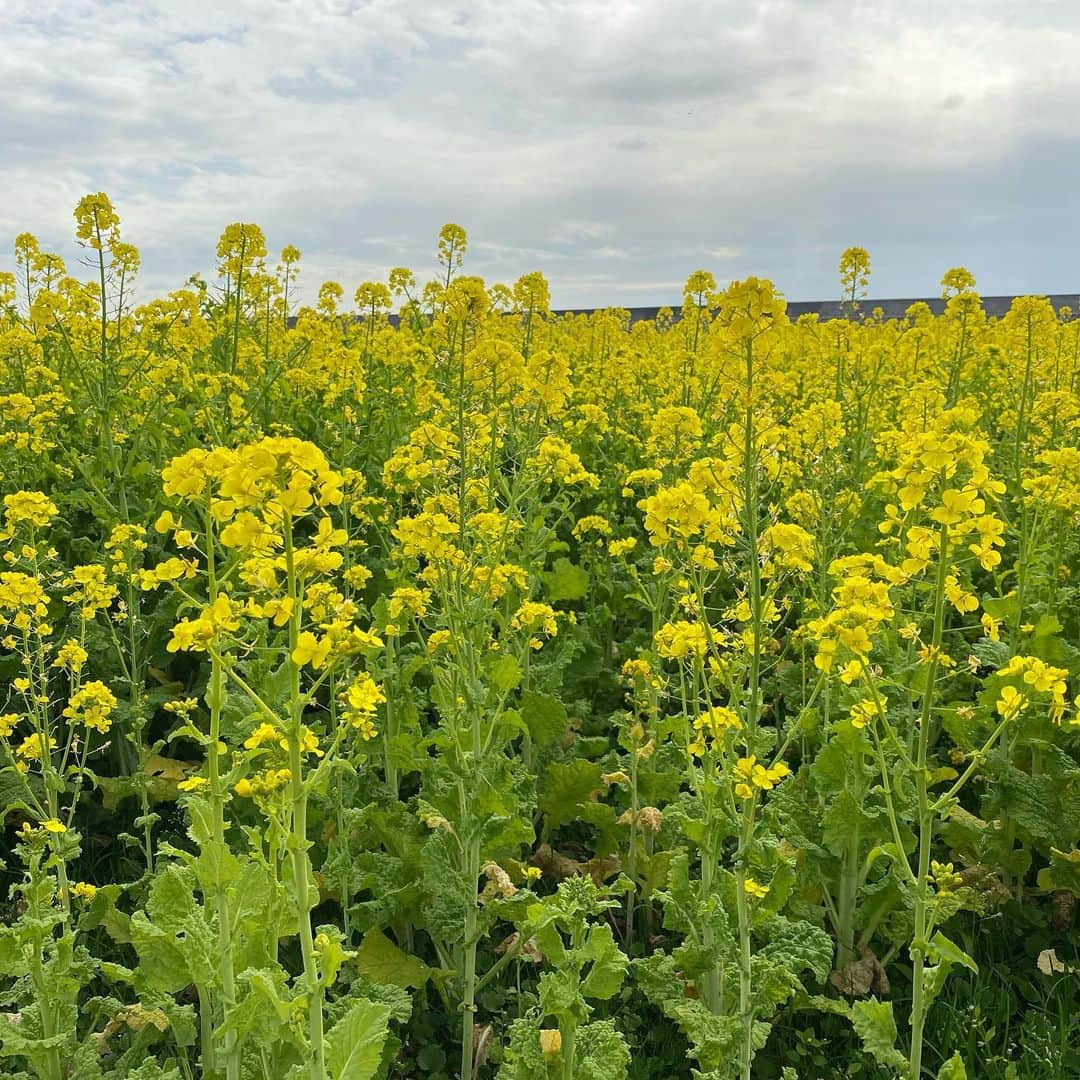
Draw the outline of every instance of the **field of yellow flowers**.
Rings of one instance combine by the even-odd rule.
[[[781,292],[763,278],[718,285],[705,270],[690,275],[680,313],[630,325],[625,311],[553,317],[541,274],[494,286],[465,273],[466,232],[447,225],[438,238],[439,279],[421,285],[405,268],[347,294],[332,281],[296,312],[300,252],[271,257],[257,225],[230,224],[217,246],[218,276],[151,300],[136,292],[139,258],[104,193],[74,211],[84,264],[75,275],[27,233],[15,239],[14,273],[0,273],[0,475],[3,479],[0,702],[0,1074],[9,1078],[173,1080],[613,1080],[1074,1078],[1079,1075],[1080,608],[1076,607],[1080,510],[1080,323],[1038,298],[1018,299],[1000,321],[985,317],[970,273],[947,271],[943,316],[918,303],[898,322],[864,311],[870,258],[849,248],[840,265],[847,319],[789,321]]]

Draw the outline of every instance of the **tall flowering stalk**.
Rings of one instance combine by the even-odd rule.
[[[361,744],[376,735],[373,717],[384,696],[366,672],[358,671],[330,715],[340,721],[318,735],[311,725],[313,715],[323,713],[319,694],[346,670],[351,658],[380,648],[380,638],[357,625],[358,607],[320,579],[340,567],[347,533],[335,528],[327,512],[342,501],[342,480],[314,445],[290,438],[267,438],[234,450],[192,451],[172,461],[163,473],[165,494],[192,506],[201,525],[197,534],[205,564],[207,596],[197,617],[181,619],[174,628],[168,649],[209,653],[210,671],[206,700],[210,719],[206,735],[207,775],[188,778],[181,786],[192,793],[192,812],[200,815],[199,801],[209,804],[210,842],[227,865],[226,806],[232,797],[254,798],[268,818],[270,893],[276,893],[278,861],[286,852],[292,868],[289,877],[297,912],[303,974],[294,991],[307,1003],[305,1055],[312,1080],[326,1076],[325,996],[338,967],[319,959],[332,942],[313,930],[309,912],[314,905],[307,810],[311,794],[357,734]],[[232,890],[228,874],[216,873],[214,887],[219,944],[221,1059],[227,1076],[239,1076],[242,1049],[231,1014],[238,1004],[230,909]],[[230,692],[240,693],[253,707],[254,727],[229,760],[222,724],[223,710]],[[167,510],[157,525],[187,546],[193,531]],[[259,671],[272,671],[277,693],[255,684],[245,669],[247,654],[258,656]],[[277,933],[271,929],[268,958],[276,963]],[[218,1054],[216,1037],[203,1051],[212,1062]],[[267,756],[273,767],[253,770]],[[309,519],[321,513],[313,529]]]

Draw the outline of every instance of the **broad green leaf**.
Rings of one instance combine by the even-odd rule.
[[[1049,891],[1066,890],[1080,897],[1080,848],[1065,852],[1051,847],[1050,858],[1050,866],[1039,871],[1037,880],[1040,888]]]
[[[985,666],[995,669],[1002,667],[1009,659],[1011,650],[1007,642],[1001,641],[994,641],[988,638],[982,638],[972,644],[971,649],[981,662]]]
[[[597,1021],[585,1025],[577,1031],[574,1065],[575,1080],[624,1080],[631,1060],[629,1049],[622,1035],[611,1021]]]
[[[14,930],[7,928],[0,928],[0,970],[8,977],[16,977],[25,975],[28,971],[27,959],[24,955],[18,938]]]
[[[520,683],[522,674],[520,665],[516,658],[505,654],[492,664],[490,670],[490,675],[492,683],[498,690],[505,693],[515,688]]]
[[[599,1000],[606,1000],[614,996],[621,987],[628,964],[628,958],[617,947],[609,923],[602,923],[592,927],[582,951],[583,958],[591,962],[591,967],[581,983],[581,992],[584,997]]]
[[[852,1023],[863,1044],[864,1049],[880,1064],[888,1068],[906,1070],[909,1062],[896,1048],[897,1030],[891,1002],[881,1002],[874,998],[852,1003]]]
[[[404,988],[408,987],[419,988],[427,982],[430,972],[429,967],[421,961],[405,952],[380,931],[372,930],[365,934],[355,956],[356,967],[374,981]]]
[[[373,1080],[381,1063],[383,1046],[388,1034],[389,1008],[363,999],[356,1002],[349,1010],[325,1035],[326,1064],[332,1080]]]
[[[423,847],[423,885],[428,898],[421,913],[426,927],[435,939],[445,943],[457,943],[463,939],[465,914],[468,905],[475,902],[477,882],[470,883],[455,863],[453,847],[456,842],[444,831],[440,829],[432,834]]]
[[[937,1075],[937,1080],[967,1080],[967,1073],[963,1060],[957,1051],[950,1060],[943,1064]]]
[[[130,921],[131,940],[139,956],[137,974],[141,983],[151,989],[169,993],[178,992],[194,981],[189,970],[182,943],[176,936],[152,925],[143,912],[135,912]]]
[[[163,871],[159,871],[152,882],[147,907],[150,919],[156,927],[171,933],[178,933],[186,921],[196,910],[191,873],[171,864]]]
[[[946,961],[955,965],[960,965],[977,974],[978,966],[974,959],[938,930],[930,940],[932,959]]]
[[[1038,639],[1052,636],[1062,631],[1063,626],[1056,616],[1048,613],[1042,615],[1038,620],[1032,634],[1033,638]]]
[[[527,690],[522,696],[521,713],[534,744],[538,747],[545,747],[554,743],[567,729],[568,721],[566,709],[557,698]]]
[[[589,1008],[581,994],[570,984],[566,976],[560,971],[548,971],[541,975],[538,986],[540,1009],[544,1015],[557,1018],[561,1023],[567,1021],[581,1024],[589,1015]]]
[[[589,583],[589,576],[585,570],[574,564],[566,557],[555,560],[552,570],[543,574],[549,601],[553,602],[581,600],[587,594]]]
[[[1003,597],[986,597],[981,601],[984,611],[996,619],[1007,622],[1015,619],[1019,612],[1019,598],[1015,592]]]
[[[578,806],[589,800],[604,788],[601,781],[602,767],[597,763],[576,759],[566,764],[555,762],[549,764],[544,774],[539,807],[546,817],[548,830],[552,830],[563,824],[574,820]]]

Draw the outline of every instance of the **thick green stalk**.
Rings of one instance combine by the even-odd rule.
[[[214,842],[225,848],[225,792],[222,788],[217,749],[221,728],[221,702],[225,695],[225,686],[221,671],[221,661],[215,658],[212,662],[211,677],[210,765],[210,785],[213,810]],[[233,968],[232,945],[232,919],[229,901],[229,891],[224,881],[219,881],[214,891],[214,901],[217,907],[218,976],[221,986],[221,1017],[226,1018],[237,1001],[237,985]],[[240,1050],[235,1029],[226,1030],[224,1053],[227,1080],[240,1080]]]
[[[39,929],[34,932],[33,954],[30,966],[30,974],[34,992],[34,997],[38,1005],[42,1033],[45,1039],[50,1039],[57,1034],[57,1020],[53,1005],[53,996],[44,974],[44,951],[45,933]],[[59,1054],[59,1048],[54,1047],[47,1051],[40,1080],[63,1080],[64,1074]],[[35,898],[33,905],[34,914],[39,923],[44,923],[44,914],[36,899],[38,895],[37,890],[33,890],[32,894]],[[32,875],[36,872],[40,872],[40,864],[31,868]]]
[[[561,1053],[561,1068],[562,1080],[575,1080],[574,1071],[576,1048],[576,1031],[577,1025],[574,1021],[566,1020],[560,1033],[562,1038]]]
[[[707,902],[712,893],[717,857],[714,829],[710,828],[707,835],[706,844],[702,851],[701,879],[702,883],[702,896]],[[703,987],[706,1005],[715,1016],[722,1012],[722,981],[719,961],[712,964],[706,973]],[[707,920],[702,929],[702,942],[706,952],[712,952],[715,942],[712,927]]]
[[[392,745],[396,732],[397,719],[393,708],[394,702],[394,692],[388,678],[387,699],[385,706],[384,744],[385,778],[392,800],[396,802],[399,797],[399,789],[400,781],[397,765],[392,759]],[[386,654],[386,663],[388,675],[394,672],[394,637],[387,637]]]
[[[758,555],[759,531],[759,497],[757,473],[757,454],[753,409],[754,364],[753,338],[749,337],[745,341],[746,397],[742,472],[743,522],[744,538],[747,546],[750,580],[748,601],[751,613],[752,644],[746,690],[745,721],[749,737],[756,733],[760,711],[761,639],[763,627],[763,607],[761,567]],[[740,1078],[750,1080],[753,1055],[754,1012],[752,999],[750,921],[749,904],[746,892],[746,861],[753,838],[757,800],[743,806],[743,820],[736,860],[736,879],[739,950],[739,1008],[742,1030],[740,1044]]]
[[[289,624],[289,654],[286,660],[290,676],[290,720],[287,738],[289,747],[290,793],[292,808],[292,834],[290,844],[297,901],[301,949],[308,1000],[310,1056],[309,1066],[312,1080],[326,1080],[323,1014],[323,990],[318,969],[310,916],[311,902],[309,883],[311,872],[307,835],[307,792],[303,777],[303,763],[301,747],[303,722],[303,700],[300,690],[300,667],[293,659],[299,637],[303,608],[295,565],[291,518],[286,515],[284,527],[286,574],[288,595],[293,604]]]
[[[212,656],[208,698],[210,717],[208,760],[209,783],[212,812],[213,841],[224,850],[226,845],[224,819],[225,792],[220,772],[219,751],[221,715],[225,692],[222,662],[215,652]],[[236,995],[231,916],[228,889],[224,882],[219,881],[215,889],[218,929],[218,972],[221,989],[221,1018],[226,1019],[235,1005]],[[213,521],[208,509],[205,518],[209,602],[213,605],[217,596],[217,580]],[[235,1029],[230,1028],[225,1032],[223,1050],[227,1080],[240,1080],[240,1052]]]
[[[638,757],[636,744],[631,748],[630,765],[631,769],[630,782],[631,806],[630,830],[628,854],[628,874],[633,887],[628,890],[626,902],[625,941],[626,951],[630,951],[633,935],[634,909],[637,887],[637,857],[639,801],[638,792]]]
[[[464,954],[461,1047],[461,1080],[472,1080],[474,1064],[474,1039],[477,944],[477,908],[475,893],[480,871],[480,839],[479,835],[469,842],[466,863],[466,877],[474,895],[466,910]]]
[[[928,880],[935,814],[927,792],[927,773],[926,766],[938,660],[944,628],[945,581],[948,570],[948,524],[941,524],[939,533],[938,568],[935,586],[933,631],[921,711],[915,762],[915,782],[918,801],[919,829],[918,869],[915,885],[914,933],[910,953],[913,966],[913,990],[911,1020],[912,1035],[909,1062],[911,1080],[921,1080],[924,1029],[928,1006],[925,996],[925,970],[929,907]]]
[[[749,904],[745,888],[747,878],[745,865],[749,847],[752,842],[756,807],[756,798],[744,811],[744,821],[737,858],[736,874],[737,912],[739,939],[739,1008],[742,1027],[742,1038],[740,1044],[740,1080],[751,1080],[751,1066],[754,1052],[753,1043],[754,1016],[752,998],[751,969],[751,954]]]
[[[466,853],[466,879],[470,894],[466,910],[464,950],[461,1049],[461,1080],[472,1080],[474,1064],[474,1036],[476,980],[476,961],[478,940],[477,925],[478,909],[477,886],[480,873],[481,839],[477,828],[472,827]],[[479,711],[474,708],[472,712],[470,767],[479,775],[483,745]],[[459,787],[462,822],[468,821],[472,812],[468,803],[464,785]]]
[[[213,1007],[208,988],[200,985],[196,987],[199,1007],[201,1063],[203,1076],[213,1076],[217,1071],[216,1051],[214,1042],[213,1025]]]
[[[842,967],[855,959],[854,930],[855,903],[858,888],[860,869],[859,859],[860,833],[857,824],[850,832],[844,852],[840,888],[837,904],[838,924],[836,928],[838,949],[837,966]]]

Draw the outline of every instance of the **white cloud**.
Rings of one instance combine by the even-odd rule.
[[[1080,93],[1080,9],[1060,0],[1020,8],[995,0],[842,2],[838,0],[730,0],[705,4],[679,0],[425,0],[188,0],[9,0],[0,10],[0,74],[11,104],[0,116],[0,243],[29,228],[48,245],[70,254],[70,210],[84,191],[107,189],[122,215],[126,237],[144,250],[144,290],[175,287],[193,270],[209,270],[217,235],[229,220],[259,221],[274,246],[299,245],[309,296],[324,275],[353,286],[400,263],[428,272],[439,225],[455,219],[470,231],[469,271],[505,281],[538,267],[548,272],[556,303],[675,302],[686,274],[699,265],[722,264],[722,274],[767,273],[793,297],[832,295],[838,251],[852,242],[866,245],[874,257],[875,293],[931,293],[944,266],[967,263],[987,292],[1069,288],[1078,195],[1071,179],[1080,153],[1068,104]]]

